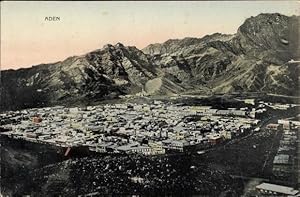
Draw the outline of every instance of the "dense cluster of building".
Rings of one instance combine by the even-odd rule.
[[[286,180],[291,177],[295,172],[295,168],[297,153],[297,132],[300,127],[300,122],[291,118],[289,119],[280,119],[277,124],[270,124],[266,127],[271,130],[278,131],[282,132],[282,136],[280,142],[277,152],[276,156],[274,157],[273,164],[273,173],[277,178],[282,180]]]
[[[260,121],[255,119],[255,109],[242,108],[238,109],[233,108],[227,109],[213,109],[209,106],[184,106],[155,101],[150,104],[138,104],[134,103],[114,104],[110,104],[95,106],[88,106],[83,108],[77,107],[68,108],[61,106],[27,109],[1,114],[2,128],[6,131],[0,133],[10,137],[23,139],[35,142],[53,144],[57,146],[67,147],[86,146],[92,151],[103,153],[138,153],[146,155],[164,154],[167,151],[173,150],[178,151],[183,151],[195,146],[212,146],[240,135],[253,128]]]
[[[282,136],[280,140],[278,148],[277,153],[273,160],[273,174],[277,181],[285,182],[286,184],[294,182],[298,182],[296,180],[292,180],[297,174],[296,169],[300,167],[295,165],[298,163],[299,164],[297,156],[299,153],[299,142],[298,138],[300,126],[299,115],[295,117],[284,119],[279,119],[276,124],[271,124],[267,125],[267,129],[276,132],[281,132]],[[262,183],[258,185],[257,184],[256,189],[261,195],[266,196],[300,196],[300,192],[292,187],[287,187],[287,186],[270,183]],[[299,180],[299,173],[298,178]]]

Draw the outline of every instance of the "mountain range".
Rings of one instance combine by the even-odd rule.
[[[286,95],[299,95],[299,77],[300,63],[288,63],[291,59],[300,60],[300,16],[287,16],[275,13],[272,14],[261,14],[247,19],[238,29],[236,33],[232,35],[217,33],[199,38],[170,39],[163,43],[151,44],[141,50],[133,46],[125,46],[120,43],[113,45],[107,44],[102,48],[83,55],[70,57],[63,61],[49,64],[44,64],[16,70],[1,70],[1,84],[0,88],[1,110],[6,110],[87,101],[94,101],[115,98],[121,95],[134,94],[143,92],[149,95],[163,95],[186,94],[200,95],[223,94],[235,92],[259,92]]]

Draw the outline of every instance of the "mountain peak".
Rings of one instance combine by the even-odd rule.
[[[246,19],[244,23],[239,27],[239,30],[253,30],[253,28],[257,28],[257,30],[259,30],[258,28],[267,28],[271,26],[278,25],[285,26],[289,18],[289,17],[286,16],[278,13],[262,13],[256,16],[251,16],[251,17]]]
[[[112,44],[105,44],[103,47],[103,49],[110,49],[114,47]]]
[[[115,47],[120,48],[124,48],[125,47],[122,43],[118,42],[115,46]]]
[[[239,27],[237,34],[242,46],[246,52],[261,58],[277,64],[285,62],[291,59],[295,56],[295,52],[299,51],[299,46],[293,43],[299,42],[299,20],[297,21],[293,20],[293,17],[289,17],[278,13],[265,13],[246,19],[244,23]],[[280,61],[272,61],[276,59]],[[278,58],[274,58],[275,55]]]

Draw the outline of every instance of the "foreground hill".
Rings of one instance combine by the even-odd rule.
[[[2,110],[49,105],[52,104],[91,101],[114,98],[126,94],[134,94],[144,90],[149,94],[163,94],[168,95],[176,93],[205,94],[239,92],[262,92],[287,95],[298,95],[299,85],[299,73],[300,65],[286,63],[292,59],[298,60],[300,53],[299,42],[300,16],[294,16],[290,17],[278,14],[262,14],[249,18],[242,24],[234,35],[228,35],[217,33],[200,38],[172,39],[160,44],[152,44],[141,50],[134,47],[124,46],[119,43],[115,45],[106,45],[102,49],[96,50],[81,56],[70,57],[63,61],[51,64],[44,64],[25,69],[1,71],[1,83],[0,92]]]

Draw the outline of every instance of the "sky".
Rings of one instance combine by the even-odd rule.
[[[79,55],[101,48],[106,44],[115,44],[119,42],[141,49],[152,43],[160,43],[169,39],[189,37],[200,37],[217,32],[231,34],[235,33],[246,18],[263,13],[279,13],[287,15],[300,15],[300,5],[299,1],[224,1],[200,1],[182,2],[178,1],[154,2],[148,1],[132,2],[75,1],[32,1],[28,2],[18,1],[1,1],[1,70],[22,68],[43,63],[49,63],[63,60],[70,56]],[[61,21],[46,21],[44,17],[59,16]]]

